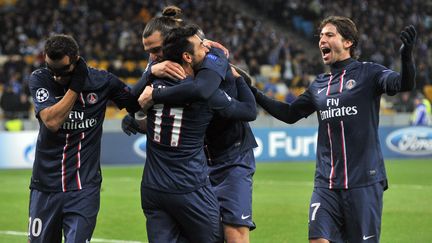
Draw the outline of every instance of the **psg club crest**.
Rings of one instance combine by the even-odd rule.
[[[356,82],[356,81],[352,79],[351,79],[347,81],[345,85],[346,89],[351,90],[354,86],[355,88]]]
[[[97,103],[98,99],[98,98],[97,94],[93,93],[89,93],[86,98],[88,104],[93,104]]]
[[[47,89],[43,88],[39,88],[38,90],[37,88],[36,95],[36,100],[40,103],[45,102],[49,97],[49,93]]]

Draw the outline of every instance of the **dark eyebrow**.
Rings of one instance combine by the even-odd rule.
[[[151,48],[147,50],[146,51],[146,52],[151,53],[155,53],[161,50],[162,46],[158,46],[156,47]]]
[[[325,32],[321,32],[319,35],[319,36],[328,35],[333,35],[336,33],[329,31]]]

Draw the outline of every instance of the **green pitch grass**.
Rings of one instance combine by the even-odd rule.
[[[288,243],[307,242],[307,226],[309,201],[313,186],[314,168],[314,163],[258,163],[254,181],[253,216],[258,228],[251,233],[251,242]],[[391,189],[385,192],[381,242],[387,243],[408,242],[430,242],[432,234],[432,159],[422,160],[387,160],[386,165]],[[101,196],[101,207],[96,228],[92,242],[116,242],[131,243],[146,242],[145,219],[141,210],[139,190],[142,167],[103,167],[103,174],[104,178]],[[28,203],[29,193],[28,186],[31,170],[0,170],[0,243],[26,242],[26,237],[28,218]]]

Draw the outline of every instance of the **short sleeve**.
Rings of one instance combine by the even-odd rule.
[[[29,80],[29,89],[33,100],[36,117],[38,117],[40,111],[57,103],[57,99],[61,99],[63,97],[55,97],[54,89],[53,91],[50,82],[55,82],[50,79],[49,75],[45,74],[42,69],[38,69],[31,74]]]
[[[229,66],[228,61],[222,50],[221,50],[217,48],[212,48],[210,51],[205,57],[199,69],[199,70],[204,69],[209,69],[214,71],[223,78],[224,80],[226,75],[228,67]]]

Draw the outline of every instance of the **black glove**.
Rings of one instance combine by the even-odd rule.
[[[129,136],[132,134],[136,134],[137,132],[141,133],[145,133],[144,131],[140,129],[139,125],[131,114],[127,114],[122,120],[121,127],[124,133],[125,133]]]
[[[244,70],[233,64],[230,64],[243,78],[246,83],[251,90],[251,91],[254,95],[255,96],[258,91],[256,87],[253,86],[252,81],[252,77]]]
[[[403,31],[401,31],[400,35],[400,39],[401,39],[403,43],[400,48],[400,51],[402,58],[411,58],[412,56],[413,47],[414,47],[416,41],[417,33],[414,26],[412,25],[408,25],[410,26],[406,26]]]
[[[74,70],[72,71],[71,80],[69,84],[69,88],[79,94],[82,90],[84,86],[86,78],[87,78],[88,74],[88,68],[86,63],[83,58],[80,57],[76,63],[75,66]]]

